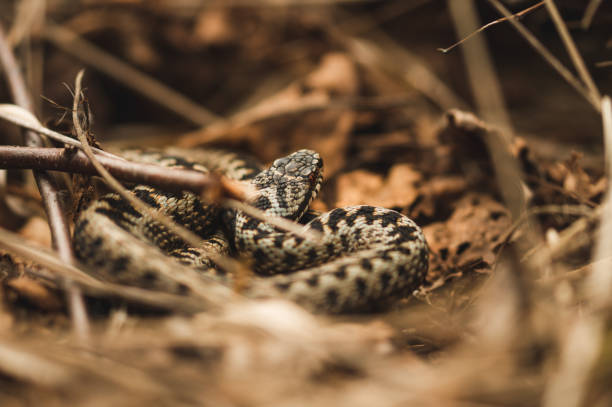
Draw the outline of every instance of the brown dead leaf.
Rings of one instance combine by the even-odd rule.
[[[533,151],[525,140],[518,137],[513,146],[514,152],[522,166],[527,184],[530,189],[530,201],[533,206],[554,204],[559,205],[568,205],[579,204],[594,207],[600,203],[604,194],[608,182],[606,178],[600,174],[589,174],[582,165],[582,154],[573,151],[566,161],[556,161],[543,160]],[[541,215],[540,219],[545,227],[553,227],[558,230],[566,226],[571,219],[566,216],[558,215]]]
[[[232,25],[228,9],[224,8],[220,8],[208,7],[197,16],[194,29],[194,37],[199,40],[202,45],[209,45],[222,46],[227,45],[234,41],[236,33]]]
[[[47,248],[51,248],[51,235],[49,227],[47,222],[43,219],[39,217],[31,217],[21,229],[19,232],[21,236],[32,242]]]
[[[423,228],[425,234],[433,256],[430,261],[430,269],[428,280],[432,281],[439,277],[453,272],[479,269],[489,269],[494,262],[496,247],[512,224],[507,209],[487,195],[471,193],[465,196],[456,203],[456,207],[448,221],[433,223]]]
[[[410,205],[416,198],[418,194],[418,184],[422,178],[421,174],[413,169],[411,165],[407,164],[399,164],[392,167],[386,179],[379,175],[363,170],[358,170],[338,176],[337,185],[337,199],[336,206],[340,207],[360,204],[386,207],[390,208],[397,207],[405,207]]]
[[[60,298],[46,287],[37,281],[26,276],[22,276],[6,282],[6,285],[12,289],[18,296],[23,298],[32,304],[41,309],[48,311],[57,311],[62,309],[63,305]]]

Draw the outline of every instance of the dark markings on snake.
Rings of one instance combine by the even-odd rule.
[[[347,273],[346,270],[347,266],[346,265],[342,265],[338,270],[333,273],[335,277],[339,279],[339,280],[343,280],[347,277]]]
[[[296,264],[298,259],[297,258],[294,254],[288,252],[286,253],[285,254],[284,261],[285,265],[291,268]]]
[[[346,225],[349,227],[351,227],[354,225],[355,221],[357,218],[357,214],[358,213],[354,212],[349,215],[348,214],[345,218]]]
[[[338,292],[337,290],[332,288],[326,291],[326,301],[327,305],[331,308],[333,308],[337,305],[338,301]]]
[[[339,236],[342,244],[342,246],[344,250],[348,250],[350,246],[350,244],[347,235],[343,234]]]
[[[366,258],[362,258],[360,263],[362,268],[367,271],[372,271],[373,268],[370,260]]]
[[[415,228],[411,226],[400,226],[397,228],[397,232],[403,237],[408,238],[412,236],[416,231],[416,228]]]
[[[394,224],[403,216],[396,212],[389,211],[382,215],[381,220],[382,218],[382,227],[386,227],[391,224]]]
[[[428,254],[428,250],[421,250],[419,254],[419,259],[421,264],[427,265],[428,263],[429,256]]]
[[[358,292],[360,296],[365,296],[367,286],[366,282],[363,278],[359,277],[358,276],[355,280],[355,284],[357,291]]]
[[[257,219],[249,217],[247,221],[242,226],[244,230],[252,230],[257,229],[258,224],[259,226],[259,222]]]
[[[383,272],[382,274],[381,272],[380,278],[382,290],[385,291],[389,286],[390,281],[391,279],[391,275],[387,272]]]
[[[256,201],[253,205],[259,209],[266,209],[270,207],[271,203],[269,199],[267,197],[263,196],[259,196]]]
[[[276,199],[278,203],[279,207],[284,208],[288,207],[287,206],[286,197],[285,198],[286,192],[286,186],[280,183],[277,187],[277,191],[275,195]]]
[[[282,248],[284,240],[284,236],[280,234],[279,234],[274,237],[274,246],[279,249]]]
[[[314,274],[306,280],[306,282],[310,287],[314,287],[318,286],[319,282],[319,276],[316,274]]]
[[[178,283],[177,286],[177,290],[178,294],[183,295],[187,295],[191,290],[186,284],[182,283]]]
[[[109,209],[101,207],[95,209],[95,212],[104,215],[119,225],[124,224],[130,225],[134,225],[134,222],[127,215],[127,213],[117,209]],[[138,216],[141,217],[141,215]]]
[[[160,208],[160,205],[156,199],[152,196],[150,191],[137,188],[133,190],[134,194],[137,197],[149,205],[155,208]]]
[[[397,251],[407,255],[410,255],[412,252],[412,250],[408,247],[403,246],[399,246],[397,249]]]
[[[338,230],[338,223],[343,220],[347,212],[343,209],[341,208],[337,208],[331,212],[328,218],[328,222],[327,224],[329,227],[333,232],[337,232]]]
[[[83,219],[83,220],[75,225],[75,229],[74,232],[75,234],[80,233],[88,226],[89,222],[89,220],[87,219]]]
[[[328,256],[333,256],[336,252],[336,248],[334,244],[333,243],[329,243],[326,245],[326,249]]]
[[[113,261],[113,269],[117,270],[118,271],[125,270],[130,261],[129,257],[125,256],[121,256],[119,257]]]
[[[318,253],[316,249],[314,248],[310,248],[307,253],[308,261],[309,264],[313,263],[317,258],[318,257]]]
[[[145,270],[142,275],[143,280],[148,284],[152,284],[158,280],[158,276],[156,271],[154,270]]]
[[[315,220],[308,224],[309,225],[311,229],[316,230],[320,232],[323,232],[323,226],[320,220],[318,219]]]
[[[280,283],[276,283],[275,286],[278,290],[284,292],[288,291],[291,286],[291,282],[278,282]]]
[[[107,263],[107,259],[103,257],[99,257],[101,258],[96,259],[93,264],[97,267],[101,267],[105,265]],[[116,272],[117,272],[117,270],[113,270]]]
[[[360,217],[364,217],[364,219],[366,219],[367,224],[370,225],[373,223],[374,219],[374,212],[375,208],[371,206],[362,206],[357,210],[356,214]]]
[[[258,248],[253,253],[253,258],[256,260],[254,261],[263,262],[267,258],[266,254],[262,249]]]
[[[91,249],[95,252],[96,250],[102,246],[103,242],[102,238],[98,237],[94,239],[90,244]]]

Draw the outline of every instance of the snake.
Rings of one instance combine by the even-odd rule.
[[[317,152],[304,149],[278,159],[264,169],[256,160],[235,152],[218,150],[167,148],[162,150],[125,150],[124,158],[137,162],[198,171],[205,173],[216,172],[248,185],[255,191],[248,203],[270,216],[278,216],[300,223],[303,233],[288,232],[241,211],[206,202],[191,192],[168,192],[142,184],[128,187],[134,195],[203,239],[201,247],[192,247],[161,224],[138,211],[116,193],[108,193],[93,201],[77,215],[74,227],[73,244],[76,256],[89,273],[112,282],[183,295],[190,295],[190,285],[171,277],[174,273],[192,273],[225,286],[233,284],[236,278],[210,259],[210,252],[242,258],[254,273],[241,292],[251,298],[286,298],[316,312],[335,313],[360,312],[376,309],[411,294],[423,284],[428,270],[429,250],[423,231],[413,220],[395,210],[367,205],[348,206],[319,213],[309,207],[318,195],[323,181],[323,161]],[[308,236],[308,231],[316,233],[316,237]]]

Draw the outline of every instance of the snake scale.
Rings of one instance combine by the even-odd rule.
[[[280,230],[265,222],[235,210],[224,209],[203,202],[190,192],[174,193],[157,190],[145,185],[132,186],[131,190],[136,196],[204,239],[204,248],[191,247],[163,226],[137,211],[117,194],[110,193],[92,202],[75,220],[74,246],[77,257],[92,273],[114,282],[174,293],[189,294],[189,286],[172,278],[172,273],[194,271],[230,285],[233,277],[217,266],[205,253],[211,250],[224,255],[238,255],[246,260],[257,276],[249,281],[243,293],[252,298],[281,297],[292,300],[312,310],[334,313],[368,310],[410,293],[423,283],[428,267],[428,248],[422,231],[411,219],[393,210],[365,205],[337,208],[319,215],[308,209],[321,188],[323,163],[318,153],[310,150],[301,150],[277,160],[269,167],[263,170],[254,160],[229,152],[210,150],[184,150],[171,148],[161,151],[126,151],[123,156],[134,161],[207,172],[220,171],[227,176],[251,184],[257,192],[251,204],[271,215],[281,216],[304,224],[303,229],[319,231],[321,238],[306,238]]]

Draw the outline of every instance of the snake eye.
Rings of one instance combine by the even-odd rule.
[[[315,172],[311,172],[313,173],[310,173],[308,179],[309,177],[309,182],[311,186],[314,186],[316,184],[317,180],[317,176]]]

